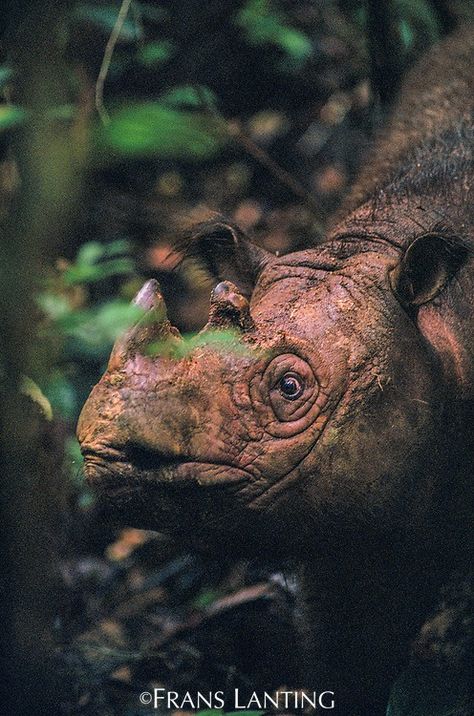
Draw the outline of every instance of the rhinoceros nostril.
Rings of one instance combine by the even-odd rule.
[[[180,460],[174,456],[172,456],[134,444],[127,446],[124,450],[124,456],[136,469],[144,471],[156,471],[164,467],[168,467],[180,463]]]

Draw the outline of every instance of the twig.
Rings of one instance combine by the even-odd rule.
[[[145,44],[145,34],[143,20],[143,15],[140,7],[135,3],[134,3],[131,8],[136,25],[138,31],[136,40],[137,46],[143,48]]]
[[[311,195],[299,181],[290,173],[282,167],[260,146],[253,141],[245,132],[241,124],[238,120],[227,121],[227,131],[245,150],[251,157],[259,163],[283,185],[292,191],[293,194],[303,200],[313,212],[319,213],[319,208]]]
[[[252,140],[245,132],[241,124],[238,120],[227,120],[216,107],[209,103],[208,99],[200,86],[196,86],[196,91],[203,107],[223,129],[230,136],[241,145],[244,150],[256,161],[260,164],[283,185],[292,191],[292,193],[304,201],[313,214],[318,215],[320,209],[310,193],[295,177],[282,167],[261,147]]]
[[[123,0],[115,23],[105,48],[102,62],[95,86],[95,105],[100,118],[104,125],[110,124],[110,118],[103,101],[104,87],[105,82],[110,66],[115,47],[119,37],[132,2],[132,0]]]
[[[187,619],[164,630],[162,634],[153,642],[153,650],[158,650],[164,647],[168,643],[180,635],[195,630],[203,624],[211,620],[222,613],[225,613],[238,608],[247,603],[252,603],[264,598],[274,598],[277,593],[277,590],[274,584],[267,582],[261,582],[243,588],[232,594],[220,598],[204,610],[194,612]]]

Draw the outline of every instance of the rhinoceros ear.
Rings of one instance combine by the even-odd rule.
[[[444,235],[440,233],[430,233],[415,239],[406,250],[399,264],[391,271],[390,278],[392,288],[399,299],[406,306],[417,307],[430,301],[440,293],[454,276],[466,259],[468,254],[468,248],[456,237]]]
[[[180,248],[186,257],[194,258],[201,262],[213,277],[218,281],[229,280],[238,286],[242,293],[248,297],[252,292],[259,275],[267,263],[272,259],[272,254],[252,243],[240,228],[220,218],[196,225],[190,229],[180,241]]]

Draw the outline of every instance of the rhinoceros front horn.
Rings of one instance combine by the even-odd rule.
[[[159,341],[165,342],[170,340],[177,341],[182,340],[178,330],[168,320],[165,302],[160,290],[159,284],[154,278],[145,283],[133,300],[133,304],[143,310],[143,314],[136,324],[118,338],[114,345],[109,361],[108,370],[119,369],[127,359],[131,357],[137,352],[144,351],[149,344]]]

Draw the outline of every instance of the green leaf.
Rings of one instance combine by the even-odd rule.
[[[65,441],[65,453],[67,458],[73,466],[78,467],[82,467],[84,460],[81,452],[80,445],[77,439],[74,435],[69,435]]]
[[[208,159],[216,155],[229,138],[219,124],[207,115],[198,113],[173,110],[158,102],[146,102],[133,105],[128,105],[116,111],[112,115],[110,124],[101,128],[99,136],[99,146],[106,150],[126,156],[150,156],[154,155],[169,159],[195,161]]]
[[[11,105],[0,105],[0,131],[7,130],[23,123],[27,116],[27,112],[23,109],[17,106]]]
[[[217,101],[216,95],[209,88],[202,86],[184,85],[175,87],[160,96],[160,102],[168,107],[177,109],[202,108],[203,105],[208,107],[216,105]]]
[[[249,43],[255,45],[269,44],[276,46],[281,50],[292,60],[298,64],[304,61],[312,54],[312,44],[310,40],[304,33],[297,29],[287,25],[285,15],[269,0],[248,0],[236,16],[236,24],[242,28]]]
[[[119,299],[115,299],[104,303],[95,308],[81,311],[77,311],[62,319],[61,324],[65,334],[81,338],[86,344],[95,345],[100,345],[105,342],[111,343],[130,326],[140,319],[143,315],[143,308]]]
[[[57,321],[62,319],[69,315],[71,308],[68,299],[64,296],[48,292],[44,292],[36,296],[36,301],[39,306],[46,315],[49,318],[53,321]]]
[[[81,246],[77,254],[76,260],[75,264],[89,266],[94,264],[102,258],[104,254],[104,246],[98,242],[90,241]]]
[[[44,392],[50,403],[54,414],[58,414],[64,418],[69,419],[74,419],[77,415],[78,408],[76,394],[73,384],[61,371],[55,370],[48,378],[44,386]]]
[[[147,354],[153,356],[164,356],[178,360],[187,356],[197,349],[203,347],[210,347],[216,352],[221,351],[225,353],[231,353],[235,355],[247,356],[253,354],[248,346],[241,341],[240,334],[235,330],[211,330],[203,333],[183,335],[182,340],[176,341],[174,338],[167,340],[150,343],[147,350]]]
[[[144,315],[144,310],[135,304],[119,299],[115,299],[103,303],[93,308],[80,310],[71,310],[56,321],[56,329],[68,339],[64,353],[77,359],[83,356],[96,359],[106,359],[115,339]]]
[[[423,47],[431,45],[441,37],[441,30],[437,16],[430,4],[424,0],[396,0],[394,4],[394,9],[398,16],[399,20],[399,24],[400,38],[403,43],[405,51],[410,51],[419,44]]]
[[[175,50],[173,44],[168,41],[161,41],[159,42],[147,42],[144,46],[139,48],[136,55],[136,59],[143,65],[147,67],[152,67],[160,64],[168,60],[174,54]]]
[[[210,606],[220,597],[220,593],[216,590],[212,589],[207,589],[199,594],[193,601],[193,607],[200,609],[205,609]]]
[[[3,90],[6,85],[13,79],[13,74],[14,74],[12,69],[6,66],[0,66],[0,90]]]
[[[311,55],[312,49],[312,43],[304,34],[296,30],[290,28],[286,28],[283,32],[279,33],[279,44],[282,49],[286,51],[291,58],[297,61],[304,61]]]
[[[170,16],[166,9],[156,5],[149,3],[136,2],[138,0],[134,0],[134,5],[138,10],[140,14],[143,19],[153,23],[161,23]]]
[[[129,240],[125,239],[117,239],[103,245],[104,251],[104,255],[108,257],[116,256],[118,254],[123,254],[131,251],[132,246]]]
[[[64,273],[63,277],[67,286],[79,283],[89,283],[102,280],[115,275],[122,275],[132,273],[135,267],[133,259],[127,256],[119,256],[131,249],[128,241],[121,239],[104,245],[98,242],[88,242],[79,249],[76,260]]]
[[[410,48],[414,42],[415,36],[412,28],[408,22],[403,19],[400,23],[400,36],[402,41],[405,48],[406,49]]]
[[[134,261],[130,258],[124,257],[122,258],[111,259],[97,264],[91,265],[84,264],[70,266],[64,273],[64,280],[67,285],[71,285],[81,283],[91,283],[103,280],[113,276],[129,274],[133,272],[135,267]]]
[[[91,23],[98,27],[105,34],[110,35],[116,23],[121,3],[99,6],[89,3],[81,3],[74,9],[73,18],[77,21]],[[142,38],[142,29],[129,12],[124,22],[119,35],[119,41],[132,42],[136,41]]]
[[[105,257],[112,257],[129,252],[131,249],[130,241],[126,239],[116,239],[116,240],[103,244],[96,241],[87,242],[81,246],[77,254],[75,263],[79,265],[85,264],[90,266],[96,263]]]

